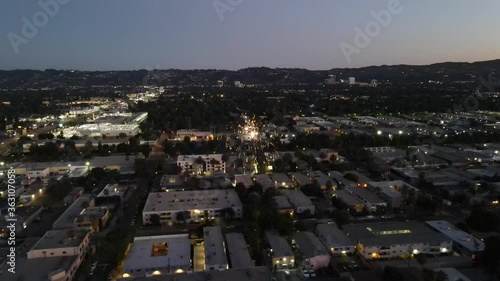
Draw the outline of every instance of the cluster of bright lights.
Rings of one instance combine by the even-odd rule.
[[[243,126],[240,126],[240,133],[247,136],[251,139],[256,139],[258,136],[259,135],[256,122],[253,120],[249,119],[248,118]]]

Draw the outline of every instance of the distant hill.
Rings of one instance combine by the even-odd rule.
[[[322,83],[330,75],[336,75],[338,79],[344,79],[352,76],[361,82],[368,82],[374,79],[381,81],[390,81],[394,83],[417,83],[431,80],[447,82],[460,81],[477,81],[478,77],[487,78],[490,74],[497,77],[500,72],[500,60],[495,60],[470,63],[456,62],[447,62],[428,65],[391,65],[373,66],[358,68],[337,68],[329,70],[311,70],[303,69],[256,67],[241,69],[236,71],[211,69],[183,70],[174,69],[149,71],[145,70],[121,71],[88,71],[66,70],[18,70],[0,71],[0,88],[28,88],[82,86],[156,85],[214,85],[219,80],[225,80],[229,85],[238,80],[246,84],[271,84],[275,85],[312,84]]]

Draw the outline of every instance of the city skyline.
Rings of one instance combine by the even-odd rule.
[[[151,1],[146,5],[129,1],[120,1],[120,8],[116,9],[118,1],[99,2],[95,1],[78,2],[65,0],[43,0],[39,2],[13,1],[1,3],[0,8],[10,11],[2,20],[0,31],[4,36],[0,43],[0,69],[68,69],[91,70],[176,69],[221,69],[234,70],[252,67],[304,68],[314,70],[325,70],[335,68],[356,68],[375,65],[422,65],[444,62],[474,62],[500,58],[500,38],[493,36],[500,20],[495,14],[500,5],[497,1],[484,1],[479,5],[464,0],[433,3],[429,1],[381,0],[359,3],[316,1],[312,3],[290,2],[286,4],[257,1],[234,1],[220,0],[197,3]],[[378,22],[365,44],[356,44],[357,28],[364,32]],[[26,21],[40,24],[32,34],[22,34]],[[390,20],[383,17],[391,4],[398,13],[390,13]],[[471,15],[482,15],[471,21]],[[46,3],[57,3],[57,8],[51,6]],[[46,14],[46,22],[41,12]]]

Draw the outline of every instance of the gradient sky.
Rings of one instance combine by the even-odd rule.
[[[19,46],[19,53],[15,54],[7,35],[11,31],[21,36],[22,16],[32,20],[34,13],[41,10],[37,0],[0,0],[0,69],[47,69],[113,70],[159,68],[179,68],[183,69],[204,68],[236,69],[254,66],[283,67],[296,67],[314,69],[327,69],[339,67],[355,67],[386,64],[424,64],[447,61],[476,61],[500,58],[500,0],[471,1],[467,0],[401,0],[403,11],[393,17],[389,25],[360,53],[352,56],[352,60],[349,64],[339,48],[342,41],[353,45],[355,26],[363,28],[373,18],[369,11],[386,9],[389,0],[245,0],[231,12],[226,12],[222,22],[213,5],[214,0],[72,0],[67,4],[60,7],[60,11],[27,43]],[[218,0],[226,4],[230,0]]]

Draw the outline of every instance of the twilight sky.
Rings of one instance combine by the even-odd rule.
[[[47,69],[114,70],[156,68],[179,68],[183,69],[204,68],[236,69],[254,66],[283,67],[296,67],[314,69],[327,69],[339,67],[355,67],[386,64],[424,64],[447,61],[476,61],[500,58],[500,0],[471,1],[467,0],[400,0],[402,12],[393,15],[391,20],[367,46],[359,49],[348,63],[340,47],[342,41],[354,47],[355,27],[364,28],[373,18],[371,11],[387,10],[388,3],[393,0],[205,0],[0,0],[0,69]],[[43,10],[38,2],[70,2],[59,6],[59,11],[43,26]],[[33,24],[34,15],[38,15],[39,30],[29,38],[25,38],[22,31],[25,17]],[[225,4],[242,2],[219,16],[213,2]],[[17,55],[11,42],[15,36],[18,50]]]

